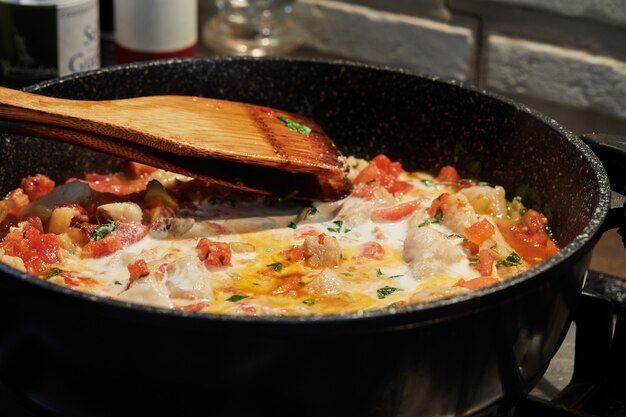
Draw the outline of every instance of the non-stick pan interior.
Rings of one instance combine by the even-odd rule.
[[[573,240],[589,222],[598,204],[599,185],[591,163],[581,152],[579,143],[554,123],[517,105],[477,91],[401,72],[348,64],[293,60],[211,59],[162,61],[110,68],[33,86],[33,92],[60,97],[97,100],[161,94],[197,95],[254,103],[279,108],[306,115],[316,121],[346,154],[371,157],[381,152],[401,161],[407,169],[420,169],[436,172],[442,165],[453,164],[465,177],[476,178],[507,188],[509,198],[522,194],[525,203],[549,215],[559,243],[563,245]],[[40,172],[60,181],[92,171],[114,171],[121,168],[120,160],[66,144],[32,138],[3,136],[0,148],[0,154],[5,163],[0,171],[3,194],[17,186],[22,177]]]

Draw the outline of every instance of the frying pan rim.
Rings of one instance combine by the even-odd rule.
[[[573,257],[601,233],[601,229],[608,212],[611,191],[607,174],[599,159],[580,138],[551,118],[518,102],[495,93],[459,82],[400,68],[334,59],[287,57],[252,58],[248,57],[197,57],[193,58],[176,58],[117,65],[49,80],[26,87],[24,91],[34,92],[59,84],[115,72],[131,68],[142,69],[155,66],[185,65],[190,63],[259,62],[271,62],[319,65],[362,69],[377,72],[390,72],[424,79],[429,81],[467,90],[499,101],[535,118],[556,132],[577,148],[581,156],[590,166],[598,187],[598,200],[588,223],[579,234],[556,255],[527,271],[491,286],[448,298],[422,303],[411,304],[397,308],[338,314],[292,316],[243,316],[189,312],[121,301],[81,292],[46,281],[0,263],[0,273],[17,278],[27,284],[32,285],[102,307],[145,315],[170,316],[176,320],[183,320],[237,323],[244,325],[299,327],[306,325],[350,323],[398,318],[422,324],[431,322],[438,317],[448,317],[452,314],[469,314],[496,302],[501,303],[501,297],[510,298],[534,281],[548,279],[548,272]],[[418,320],[422,315],[427,320]]]

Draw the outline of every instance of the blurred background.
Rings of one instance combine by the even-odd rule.
[[[184,56],[230,55],[316,57],[355,61],[401,68],[460,82],[497,93],[525,104],[551,117],[577,134],[597,132],[626,136],[626,0],[343,0],[99,0],[73,0],[98,7],[101,46],[100,67],[136,60]],[[608,232],[594,251],[592,269],[626,278],[626,260],[620,237],[614,232]],[[14,0],[0,0],[0,36],[8,37],[7,3],[19,3]],[[0,70],[6,67],[6,38],[0,45]],[[51,0],[61,4],[69,1]]]

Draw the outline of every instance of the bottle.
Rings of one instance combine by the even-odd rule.
[[[98,69],[100,64],[99,0],[42,0],[25,2],[21,0],[0,0],[0,85],[12,88],[20,88],[49,79],[87,70]]]
[[[113,5],[116,52],[117,63],[122,63],[176,57],[191,57],[196,54],[198,25],[198,7],[197,0],[115,0]]]

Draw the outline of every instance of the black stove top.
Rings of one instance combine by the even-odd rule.
[[[626,417],[626,333],[626,280],[595,272],[590,272],[585,285],[583,296],[574,321],[564,342],[544,376],[531,393],[508,413],[505,417],[535,417],[539,416],[560,417]],[[48,414],[40,411],[16,394],[0,381],[0,417],[53,417]]]

